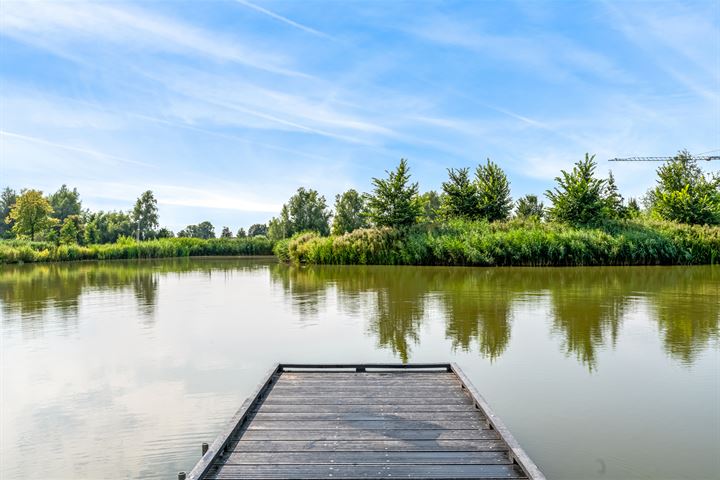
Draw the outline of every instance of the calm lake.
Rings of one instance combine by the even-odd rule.
[[[274,362],[458,362],[549,479],[720,479],[720,267],[538,268],[350,267],[288,267],[266,258],[201,258],[154,261],[128,261],[0,266],[1,364],[0,478],[176,478],[177,471],[190,470],[200,455],[200,443],[211,440]]]

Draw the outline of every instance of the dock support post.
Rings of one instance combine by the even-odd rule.
[[[202,455],[204,456],[207,452],[209,447],[208,443],[203,442],[201,446]]]
[[[186,480],[186,472],[179,472],[178,475],[178,480]]]

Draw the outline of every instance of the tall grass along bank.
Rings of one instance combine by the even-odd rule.
[[[171,238],[137,242],[126,238],[117,243],[82,246],[78,245],[57,245],[47,242],[33,242],[16,240],[8,241],[0,241],[0,263],[91,260],[181,257],[194,256],[272,255],[273,241],[262,237],[228,239]]]
[[[600,228],[576,228],[558,224],[516,220],[508,222],[470,222],[457,220],[441,226],[418,226],[407,229],[379,228],[361,229],[343,235],[322,237],[314,233],[302,233],[276,244],[273,250],[280,259],[287,262],[317,264],[457,265],[492,266],[584,266],[607,265],[672,265],[717,264],[720,260],[720,227],[694,226],[664,222],[649,222],[629,221],[610,224]]]

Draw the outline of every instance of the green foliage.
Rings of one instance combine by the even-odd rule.
[[[12,237],[12,227],[14,223],[12,220],[6,223],[11,209],[16,202],[17,198],[16,192],[7,186],[0,195],[0,238],[8,238]]]
[[[228,226],[224,226],[222,229],[220,236],[220,238],[232,238],[232,233]]]
[[[240,227],[237,232],[236,237],[239,238],[245,238],[248,236],[244,228]]]
[[[617,219],[627,218],[629,214],[628,209],[623,205],[624,200],[617,187],[612,171],[610,171],[608,177],[604,196],[606,208],[606,217]]]
[[[12,231],[17,235],[30,237],[30,240],[35,240],[36,235],[43,233],[57,223],[56,219],[49,217],[54,212],[48,201],[42,196],[42,192],[35,190],[27,190],[22,192],[11,209],[9,214],[5,221],[7,223],[13,223]]]
[[[478,196],[477,185],[471,180],[468,168],[456,169],[449,168],[448,171],[448,181],[442,184],[443,194],[443,210],[446,217],[451,218],[457,218],[474,219],[479,217],[478,204]]]
[[[510,194],[510,185],[506,175],[500,167],[488,159],[486,165],[479,165],[476,170],[476,179],[478,202],[478,213],[480,217],[489,221],[505,220],[509,217],[513,204]]]
[[[617,217],[613,209],[608,206],[612,204],[607,195],[607,181],[594,176],[596,166],[595,157],[586,153],[584,160],[577,162],[571,172],[561,171],[561,176],[554,178],[558,184],[554,191],[546,190],[546,196],[554,203],[548,212],[550,218],[555,221],[578,226],[588,226],[599,225],[608,220]]]
[[[699,167],[696,160],[686,151],[682,151],[673,159],[657,169],[658,179],[656,188],[649,192],[648,197],[651,211],[662,219],[684,223],[716,225],[720,224],[720,176],[706,176]]]
[[[0,263],[37,262],[54,261],[89,260],[133,259],[223,255],[231,256],[240,255],[272,255],[273,242],[263,237],[236,239],[212,239],[206,240],[194,238],[169,238],[138,242],[130,237],[120,237],[117,243],[109,244],[81,246],[74,244],[57,246],[48,242],[10,241],[0,241]]]
[[[275,241],[283,239],[288,238],[289,234],[289,226],[287,222],[283,222],[280,218],[273,217],[268,223],[267,230],[267,237]],[[283,206],[283,211],[281,211],[281,218],[283,214],[287,215],[287,210],[286,206]]]
[[[199,224],[195,225],[189,225],[184,229],[178,232],[177,236],[180,237],[207,239],[215,238],[215,234],[214,227],[210,221],[204,221]]]
[[[76,188],[70,191],[64,183],[58,191],[48,196],[48,200],[54,211],[52,215],[53,217],[58,219],[61,223],[68,217],[72,215],[79,216],[81,213],[81,205],[80,196]]]
[[[276,240],[288,237],[302,231],[314,231],[327,236],[330,232],[329,219],[331,214],[327,207],[325,197],[320,195],[316,190],[300,187],[283,207],[279,218],[271,219],[268,229],[268,237]]]
[[[359,228],[363,228],[367,226],[367,215],[365,202],[365,198],[354,189],[350,189],[342,194],[336,196],[335,211],[332,228],[332,233],[337,235],[353,231]]]
[[[432,190],[421,194],[420,199],[422,206],[422,212],[421,221],[427,223],[435,223],[440,219],[442,210],[442,200],[436,191]]]
[[[79,244],[82,237],[82,233],[80,219],[79,215],[70,215],[65,218],[59,232],[59,244]]]
[[[406,159],[402,159],[395,171],[388,172],[388,179],[373,178],[374,191],[368,200],[368,215],[374,225],[380,227],[386,226],[397,227],[407,227],[416,224],[423,211],[423,207],[418,194],[418,183],[409,184],[410,174]]]
[[[174,232],[165,227],[163,227],[158,230],[155,235],[155,239],[171,238],[175,237]]]
[[[131,218],[127,213],[119,211],[111,211],[109,212],[100,211],[84,214],[84,243],[88,244],[115,243],[120,236],[132,236],[134,232]]]
[[[641,213],[642,213],[639,204],[635,198],[629,198],[626,213],[627,218],[634,219],[640,217]]]
[[[543,203],[539,201],[538,197],[532,194],[528,194],[518,200],[516,206],[516,217],[523,219],[531,219],[542,220],[545,214],[545,209]]]
[[[339,236],[322,237],[309,234],[298,235],[275,249],[280,259],[294,263],[337,264],[470,265],[483,266],[532,266],[698,264],[720,263],[720,227],[679,225],[674,223],[625,221],[612,223],[601,229],[578,228],[562,224],[543,223],[518,219],[506,222],[493,222],[454,220],[440,227],[416,226],[408,229],[380,228],[361,229]]]
[[[267,235],[268,233],[268,229],[267,225],[263,224],[254,224],[249,227],[247,234],[247,236],[252,237],[263,235]]]
[[[545,208],[543,202],[540,202],[536,194],[527,194],[516,201],[515,217],[519,219],[542,219],[545,214]]]
[[[133,226],[136,230],[136,237],[139,239],[146,239],[152,237],[154,229],[158,227],[158,214],[157,201],[153,195],[152,191],[148,190],[141,195],[137,200],[133,209],[132,216]]]

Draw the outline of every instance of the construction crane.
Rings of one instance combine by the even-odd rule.
[[[668,157],[654,156],[640,157],[642,156],[635,156],[633,157],[621,158],[617,158],[609,159],[608,161],[616,162],[623,161],[646,162],[663,162],[673,160],[675,156]],[[714,150],[709,152],[705,152],[697,156],[692,156],[693,159],[700,161],[702,160],[707,161],[720,160],[720,155],[706,155],[706,154],[720,151],[720,150]]]

